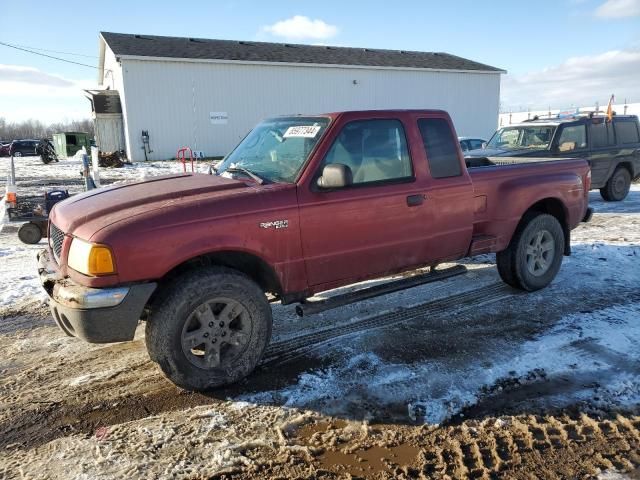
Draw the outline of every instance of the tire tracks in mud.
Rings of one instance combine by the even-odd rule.
[[[457,314],[515,296],[522,294],[500,283],[496,283],[481,288],[457,294],[444,298],[407,308],[400,309],[354,322],[301,335],[271,344],[267,347],[262,365],[285,362],[300,355],[306,351],[351,335],[386,327],[392,325],[417,319],[421,317],[447,314]]]
[[[425,325],[425,331],[434,327],[435,320],[444,321],[450,329],[457,324],[470,322],[486,313],[478,309],[492,306],[502,301],[501,308],[509,314],[520,315],[518,302],[520,297],[531,294],[515,290],[499,282],[476,289],[460,293],[407,308],[403,308],[332,328],[326,328],[279,341],[268,346],[261,365],[270,366],[286,363],[320,347],[343,340],[350,336],[403,323],[410,323],[424,318],[430,320]],[[615,288],[596,292],[565,292],[555,297],[551,296],[551,302],[545,306],[524,307],[536,310],[547,309],[549,318],[601,309],[616,305],[632,303],[640,301],[640,290]],[[509,323],[504,324],[505,330],[509,330],[514,319]],[[489,322],[486,328],[492,328]],[[590,348],[584,345],[583,349]],[[482,326],[476,327],[481,330]]]
[[[479,427],[462,426],[450,428],[447,441],[440,445],[434,443],[430,445],[430,454],[423,454],[420,464],[421,472],[436,476],[441,475],[456,478],[488,478],[499,474],[508,478],[516,478],[532,474],[537,478],[576,478],[606,470],[614,469],[623,472],[630,472],[640,464],[640,418],[617,415],[611,419],[597,420],[584,414],[574,419],[567,416],[556,417],[550,416],[542,417],[530,415],[514,417],[506,423],[499,421]]]
[[[365,434],[340,420],[301,426],[290,434],[289,440],[291,444],[318,452],[311,461],[317,473],[328,472],[341,477],[348,474],[361,478],[445,478],[449,479],[492,478],[524,479],[537,478],[593,478],[602,471],[610,470],[640,473],[637,469],[640,464],[640,416],[613,414],[605,418],[596,418],[585,414],[552,416],[540,416],[528,414],[509,417],[486,417],[481,420],[468,420],[456,426],[426,427],[386,426],[383,430],[374,425],[368,427]],[[275,464],[264,473],[263,478],[293,475],[295,462],[288,465]],[[411,458],[397,453],[403,450],[408,453]],[[369,452],[376,452],[375,459]]]

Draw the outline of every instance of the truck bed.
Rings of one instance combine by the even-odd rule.
[[[487,161],[484,166],[473,166],[468,169],[474,188],[474,224],[473,232],[474,238],[482,238],[490,252],[505,248],[520,218],[515,212],[524,211],[541,199],[557,199],[565,210],[570,228],[575,227],[581,220],[584,214],[584,205],[585,191],[579,187],[590,166],[582,159],[568,159],[495,157],[474,159]]]

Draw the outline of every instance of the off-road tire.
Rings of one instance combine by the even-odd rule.
[[[548,214],[530,214],[525,217],[513,237],[508,247],[504,250],[497,253],[496,258],[499,275],[503,281],[512,287],[527,291],[534,291],[545,287],[553,281],[561,266],[565,243],[564,233],[561,225],[556,218]],[[538,276],[531,273],[527,265],[527,247],[539,233],[545,231],[552,237],[554,248],[553,258],[549,260],[549,265],[546,271]]]
[[[149,318],[146,324],[146,345],[151,359],[158,363],[163,372],[173,383],[188,390],[205,391],[236,382],[249,374],[259,362],[270,339],[272,323],[271,309],[265,295],[256,283],[242,273],[225,267],[210,267],[203,270],[198,270],[187,273],[173,280],[171,284],[164,288],[152,306]],[[239,358],[231,365],[205,369],[194,365],[183,350],[183,332],[185,324],[201,305],[211,299],[220,297],[232,299],[240,304],[251,319],[246,345]]]
[[[621,201],[625,199],[629,192],[631,184],[631,174],[624,166],[618,166],[603,188],[600,189],[600,194],[605,201]]]

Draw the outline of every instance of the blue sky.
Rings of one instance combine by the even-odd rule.
[[[51,2],[2,0],[0,42],[85,55],[58,55],[77,62],[97,64],[98,31],[104,31],[213,38],[332,44],[350,46],[447,52],[506,69],[510,73],[503,78],[502,97],[503,109],[561,107],[599,100],[603,104],[615,92],[618,100],[640,101],[640,9],[640,0],[621,0],[455,1],[325,1],[320,2],[280,1],[241,1],[237,0],[164,2],[110,0],[101,9],[87,2],[67,1],[60,5]],[[33,117],[48,121],[89,116],[89,106],[78,87],[95,85],[96,70],[63,63],[0,46],[0,116],[10,121]]]

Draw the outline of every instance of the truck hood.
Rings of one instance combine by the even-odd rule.
[[[144,181],[121,184],[94,190],[73,196],[55,205],[50,216],[51,221],[62,231],[87,239],[95,232],[116,222],[181,203],[186,203],[200,195],[205,195],[209,199],[221,196],[226,196],[241,189],[255,188],[242,181],[204,174],[175,174],[154,177]]]
[[[548,150],[528,149],[496,149],[486,148],[484,149],[480,149],[470,150],[464,153],[464,157],[471,157],[475,158],[482,157],[505,157],[528,156],[541,156]]]

